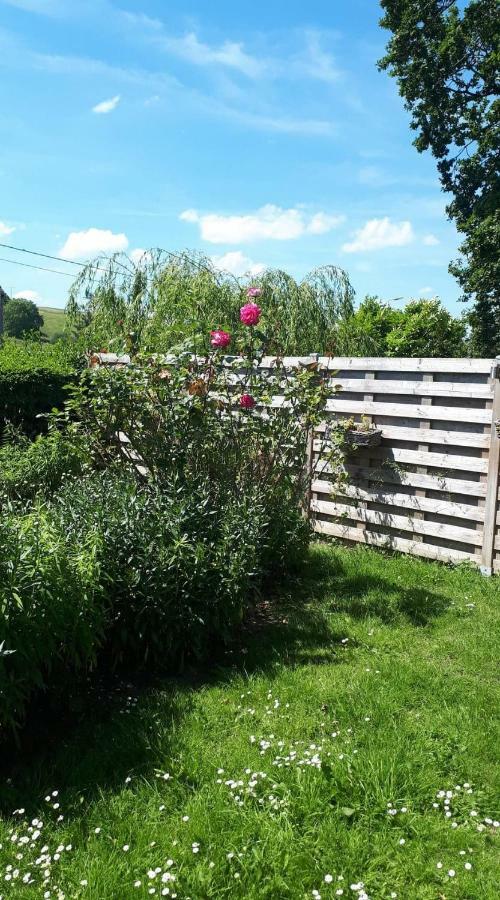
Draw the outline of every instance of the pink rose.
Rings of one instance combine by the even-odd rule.
[[[248,410],[253,409],[256,403],[255,399],[249,394],[245,392],[240,398],[239,402],[242,409]]]
[[[261,314],[261,308],[257,304],[250,302],[241,307],[240,312],[240,319],[242,323],[248,326],[253,326],[258,324]]]
[[[247,289],[246,293],[248,298],[251,299],[260,297],[262,293],[262,291],[259,287],[252,286]]]
[[[215,348],[222,349],[226,348],[231,342],[231,335],[223,330],[216,330],[210,332],[210,340],[211,346]]]

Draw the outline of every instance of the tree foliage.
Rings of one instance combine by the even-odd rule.
[[[395,327],[387,336],[387,350],[389,356],[404,357],[462,357],[467,355],[466,334],[466,324],[464,320],[453,318],[438,299],[420,300],[409,301]]]
[[[208,350],[207,336],[212,328],[222,328],[231,332],[235,330],[248,281],[216,270],[209,259],[198,253],[171,254],[161,250],[149,250],[136,265],[125,255],[97,259],[81,271],[71,290],[66,312],[72,327],[84,336],[91,350],[105,346],[113,350],[129,344],[148,352],[160,352],[175,349]],[[345,272],[334,266],[325,266],[315,270],[299,282],[281,270],[268,270],[252,281],[262,289],[260,302],[264,310],[264,324],[268,337],[267,350],[271,353],[302,354],[339,351],[339,341],[344,340],[341,325],[351,317],[354,306],[354,291]]]
[[[476,300],[471,322],[473,329],[473,349],[476,354],[493,355],[500,352],[500,267],[498,249],[500,244],[499,99],[499,54],[500,20],[498,0],[472,0],[463,9],[453,0],[380,0],[385,14],[380,24],[393,33],[379,66],[397,78],[400,91],[412,116],[411,127],[418,133],[414,143],[419,152],[430,149],[436,159],[443,189],[453,195],[447,211],[465,238],[461,246],[462,258],[450,264],[450,272],[457,277],[462,288],[464,300]]]
[[[7,335],[13,337],[20,338],[32,332],[39,332],[44,322],[43,318],[40,314],[36,305],[30,300],[20,298],[18,299],[9,299],[4,308],[4,328]]]
[[[353,340],[369,348],[369,355],[377,356],[410,357],[462,357],[468,355],[467,328],[464,318],[454,318],[437,298],[412,300],[401,310],[394,309],[388,304],[373,296],[366,296],[347,325]]]

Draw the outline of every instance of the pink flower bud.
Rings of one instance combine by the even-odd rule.
[[[226,348],[230,344],[231,340],[230,334],[222,330],[216,330],[210,332],[211,339],[210,340],[211,346],[215,348],[222,349]]]
[[[240,398],[239,402],[242,409],[248,410],[253,409],[256,403],[255,399],[249,394],[245,392]]]
[[[260,297],[262,293],[262,289],[254,286],[252,286],[247,289],[246,294],[249,299],[252,299]]]
[[[240,310],[240,319],[242,323],[248,326],[253,326],[258,324],[261,314],[261,309],[256,303],[246,303]]]

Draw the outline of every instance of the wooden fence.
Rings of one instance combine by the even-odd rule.
[[[334,420],[366,416],[383,431],[380,447],[360,449],[347,460],[348,481],[333,493],[327,464],[320,457],[321,440],[314,441],[311,507],[315,531],[351,542],[382,546],[432,559],[457,562],[471,559],[486,575],[500,570],[499,438],[494,423],[500,416],[500,360],[454,359],[319,358],[320,366],[332,371],[331,385],[342,389],[328,401],[329,418]]]
[[[500,440],[494,423],[500,419],[500,360],[423,358],[334,358],[317,357],[285,357],[280,363],[292,370],[316,361],[319,369],[327,372],[332,392],[327,404],[327,418],[311,441],[309,463],[313,477],[309,509],[316,533],[348,541],[373,545],[447,562],[472,561],[486,574],[500,573]],[[347,480],[334,487],[328,461],[324,458],[325,432],[332,422],[364,416],[382,430],[381,446],[358,450],[347,458]],[[130,360],[99,353],[100,364],[127,364]],[[264,358],[260,367],[271,370],[276,364],[275,358]]]

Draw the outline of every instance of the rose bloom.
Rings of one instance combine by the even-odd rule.
[[[230,344],[231,340],[231,335],[223,330],[216,330],[210,332],[210,342],[212,347],[222,349],[226,348]]]
[[[256,402],[254,398],[250,394],[246,393],[241,396],[239,401],[241,408],[249,410],[253,408]]]
[[[240,312],[240,319],[242,323],[248,326],[253,326],[258,324],[261,314],[261,308],[257,304],[250,302],[241,307]]]
[[[248,298],[251,299],[255,298],[260,297],[262,293],[262,289],[259,288],[254,286],[252,286],[247,289],[246,293]]]

